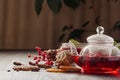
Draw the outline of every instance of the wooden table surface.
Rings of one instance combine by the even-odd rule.
[[[34,72],[26,71],[16,72],[11,69],[13,66],[12,62],[13,63],[15,61],[19,61],[25,64],[27,64],[30,59],[28,59],[26,55],[28,55],[26,54],[30,52],[23,51],[6,51],[2,52],[4,51],[0,52],[0,80],[120,80],[120,76],[116,76],[104,75],[87,75],[79,73],[57,73],[47,72],[43,69],[42,69],[38,72]],[[35,54],[35,52],[31,52],[31,53]],[[10,70],[10,72],[7,72],[7,70]]]

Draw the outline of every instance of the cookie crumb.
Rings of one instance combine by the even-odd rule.
[[[10,72],[10,70],[7,70],[7,72]]]

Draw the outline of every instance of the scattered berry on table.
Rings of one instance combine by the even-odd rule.
[[[31,56],[31,54],[29,53],[27,55],[29,59]]]

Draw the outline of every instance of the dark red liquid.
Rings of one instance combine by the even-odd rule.
[[[81,48],[77,48],[78,55],[81,51]]]
[[[87,57],[73,56],[73,60],[74,60],[76,64],[83,68],[84,72],[86,73],[101,74],[118,74],[118,73],[120,70],[120,57],[114,57],[116,56],[110,57]]]

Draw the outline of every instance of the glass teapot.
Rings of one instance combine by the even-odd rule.
[[[114,45],[114,39],[111,37],[107,35],[102,34],[104,33],[104,28],[102,26],[98,26],[96,30],[97,32],[97,34],[90,36],[87,38],[88,45],[84,47],[80,53],[81,54],[77,54],[80,56],[74,56],[74,59],[77,65],[79,65],[84,71],[84,73],[103,74],[118,74],[119,71],[120,73],[120,50],[116,47]]]

